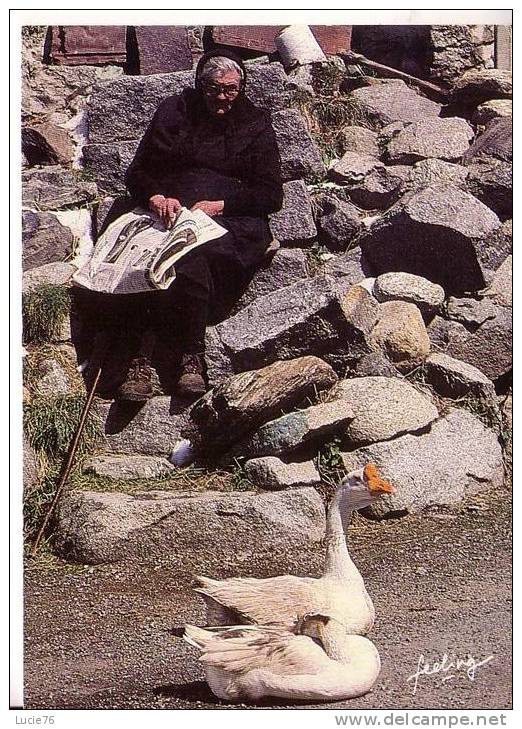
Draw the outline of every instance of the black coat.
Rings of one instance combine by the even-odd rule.
[[[280,161],[273,131],[268,113],[256,107],[244,96],[240,95],[229,112],[221,117],[211,116],[207,111],[200,93],[193,89],[186,89],[181,94],[167,98],[160,105],[142,140],[126,176],[128,190],[136,203],[147,207],[149,198],[155,194],[176,197],[186,208],[201,200],[224,200],[224,213],[216,220],[230,231],[234,240],[234,256],[243,268],[248,269],[258,265],[271,239],[266,219],[267,215],[280,209],[283,195],[280,171]]]

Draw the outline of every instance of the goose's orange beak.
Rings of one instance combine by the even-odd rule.
[[[364,477],[370,491],[376,494],[381,493],[387,493],[392,494],[395,492],[395,488],[387,481],[382,478],[374,464],[367,464],[364,468]]]

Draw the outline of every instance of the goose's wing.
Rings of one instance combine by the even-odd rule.
[[[240,626],[211,632],[194,626],[186,626],[184,638],[190,643],[199,647],[202,652],[200,659],[207,667],[218,668],[227,672],[242,675],[256,669],[263,669],[275,675],[315,674],[329,666],[330,662],[323,649],[307,636],[295,635],[283,630],[266,626]]]
[[[260,625],[272,623],[278,623],[290,629],[298,617],[311,612],[324,612],[328,610],[328,597],[322,591],[320,581],[312,578],[302,578],[289,575],[266,579],[246,578],[232,578],[220,581],[204,577],[195,577],[195,590],[205,598],[209,598],[240,616],[242,622],[253,622]]]

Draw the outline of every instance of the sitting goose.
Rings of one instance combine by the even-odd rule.
[[[365,507],[384,494],[394,492],[393,487],[381,478],[373,464],[368,465],[347,475],[338,486],[328,510],[326,532],[327,548],[326,563],[323,576],[319,578],[301,577],[287,575],[264,579],[248,578],[232,578],[219,581],[204,577],[195,577],[195,591],[201,594],[207,605],[207,618],[210,625],[228,625],[238,623],[253,623],[261,625],[275,623],[289,631],[294,631],[296,622],[306,614],[319,614],[335,620],[327,629],[341,633],[364,634],[371,629],[375,616],[373,604],[365,588],[363,580],[348,551],[345,533],[353,510]]]
[[[304,617],[300,622],[298,635],[273,626],[239,626],[207,629],[186,625],[184,637],[185,641],[203,651],[200,660],[204,663],[207,681],[213,693],[219,698],[236,702],[247,699],[255,701],[265,697],[276,697],[295,700],[329,701],[350,699],[367,693],[373,686],[380,672],[380,657],[373,643],[363,636],[345,634],[343,640],[330,646],[325,626],[332,622],[332,618],[316,615]]]

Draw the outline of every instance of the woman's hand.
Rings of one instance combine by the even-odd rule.
[[[224,208],[224,200],[214,201],[210,201],[204,200],[196,203],[192,206],[191,210],[201,210],[205,213],[211,217],[222,215]]]
[[[175,221],[182,206],[179,200],[175,198],[166,197],[159,194],[152,196],[149,200],[149,208],[158,215],[166,227],[170,227]]]

